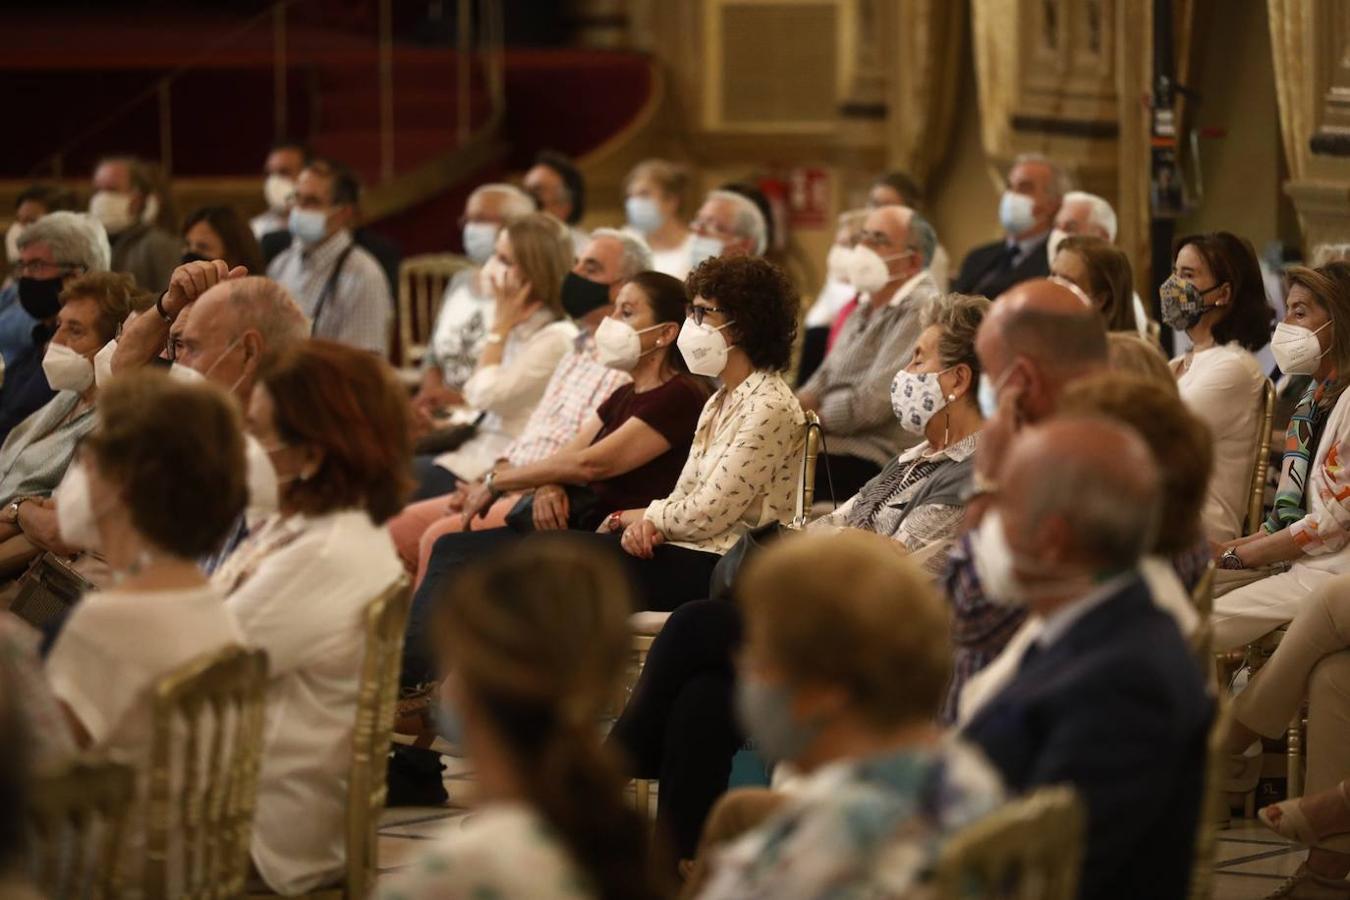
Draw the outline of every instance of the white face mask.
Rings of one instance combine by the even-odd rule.
[[[51,342],[45,354],[42,365],[44,373],[51,388],[55,391],[69,391],[82,392],[94,383],[94,369],[90,360],[66,345]]]
[[[944,396],[938,376],[952,370],[950,368],[938,373],[912,373],[904,369],[897,372],[891,386],[892,408],[899,422],[907,432],[922,436],[927,425],[934,415],[956,399],[955,393]]]
[[[1060,244],[1064,239],[1070,236],[1070,233],[1058,228],[1053,228],[1047,241],[1047,253],[1048,263],[1052,266]]]
[[[109,235],[116,235],[135,225],[136,221],[131,212],[132,195],[128,192],[100,190],[94,193],[89,203],[89,213],[102,224]]]
[[[106,344],[95,356],[93,361],[94,377],[95,384],[101,389],[106,386],[112,377],[112,360],[119,342],[115,339]]]
[[[201,373],[187,365],[179,362],[173,362],[170,367],[168,375],[182,382],[191,384],[204,382],[205,378]]]
[[[101,540],[97,524],[99,514],[94,510],[87,471],[82,460],[76,460],[70,464],[65,475],[54,494],[58,531],[63,544],[87,551],[96,551],[100,549]]]
[[[999,212],[1000,222],[1004,230],[1009,236],[1016,237],[1032,228],[1035,224],[1034,211],[1034,200],[1029,196],[1006,189],[1001,198]]]
[[[16,220],[10,226],[6,232],[5,239],[5,246],[6,258],[11,264],[16,263],[19,259],[19,251],[18,242],[24,231],[25,226]]]
[[[849,264],[849,281],[856,289],[870,294],[881,291],[886,285],[900,278],[891,276],[887,265],[889,261],[909,256],[912,251],[892,255],[884,258],[870,247],[859,243],[851,252]]]
[[[279,481],[270,455],[255,437],[245,435],[246,477],[248,496],[245,517],[247,527],[251,530],[278,511],[279,505]]]
[[[467,257],[476,265],[482,266],[492,258],[499,229],[497,224],[489,222],[466,222],[462,231],[462,243]]]
[[[971,548],[972,562],[985,596],[993,604],[1006,607],[1025,606],[1027,601],[1025,593],[1014,572],[1014,556],[1001,521],[1001,514],[996,510],[989,510],[982,519],[979,525],[971,534]]]
[[[849,283],[851,262],[853,257],[853,252],[851,248],[836,244],[831,246],[827,256],[827,277],[840,282]]]
[[[288,229],[294,237],[304,244],[316,244],[323,240],[327,232],[327,216],[322,210],[302,210],[297,207],[291,209],[288,222]]]
[[[263,195],[269,209],[277,213],[282,213],[287,209],[295,189],[295,180],[283,175],[274,173],[266,176],[263,187]]]
[[[632,371],[644,353],[641,349],[640,335],[663,326],[659,324],[638,331],[624,321],[608,317],[601,322],[595,335],[598,360],[604,365],[610,368],[622,371]],[[658,349],[659,344],[649,349],[648,353]]]
[[[721,256],[725,249],[724,243],[719,239],[711,236],[699,235],[694,235],[693,239],[690,244],[690,269],[693,269],[708,259]]]
[[[1315,335],[1332,323],[1329,321],[1315,331],[1299,325],[1287,324],[1283,322],[1278,323],[1274,331],[1271,343],[1271,350],[1277,364],[1282,372],[1289,375],[1314,375],[1322,359],[1329,350],[1323,351]]]
[[[718,377],[728,362],[729,347],[720,331],[734,323],[729,322],[717,328],[707,324],[699,325],[691,317],[683,324],[676,344],[691,373],[706,377]]]

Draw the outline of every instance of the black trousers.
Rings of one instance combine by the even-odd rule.
[[[434,463],[435,457],[430,455],[418,455],[413,458],[413,474],[416,484],[410,503],[450,493],[456,490],[461,480],[457,476]]]
[[[632,698],[608,738],[630,760],[634,777],[660,779],[657,820],[668,832],[681,859],[693,859],[705,820],[715,801],[726,790],[734,756],[744,741],[734,715],[734,651],[741,641],[742,623],[738,608],[728,601],[703,599],[686,603],[676,609],[653,643]]]
[[[818,455],[816,465],[815,498],[824,501],[831,500],[837,505],[842,504],[857,493],[863,485],[880,473],[881,468],[873,462],[855,456],[827,454],[822,452]]]

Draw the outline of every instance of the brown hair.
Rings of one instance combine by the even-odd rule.
[[[685,167],[663,159],[649,159],[638,163],[626,176],[623,185],[625,194],[630,190],[633,183],[642,178],[650,178],[665,194],[675,196],[679,202],[677,208],[684,208],[690,179],[688,171]]]
[[[157,368],[147,368],[117,375],[99,394],[96,428],[84,441],[101,475],[119,486],[134,528],[151,543],[181,558],[194,558],[217,549],[246,504],[245,463],[241,421],[236,404],[220,389],[208,383],[186,383],[173,379]]]
[[[1086,268],[1089,283],[1086,291],[1099,309],[1108,332],[1137,331],[1133,302],[1133,285],[1132,272],[1128,256],[1116,246],[1098,237],[1086,235],[1069,235],[1059,244],[1057,252],[1072,252],[1078,256]]]
[[[1168,556],[1192,549],[1202,537],[1200,516],[1207,494],[1212,466],[1212,438],[1206,425],[1188,410],[1174,389],[1169,391],[1153,379],[1121,372],[1107,372],[1086,377],[1068,384],[1059,402],[1056,414],[1067,416],[1105,416],[1136,430],[1155,457],[1161,480],[1161,506],[1158,531],[1152,551]]]
[[[508,746],[512,767],[523,782],[527,800],[552,827],[588,878],[596,897],[645,899],[663,896],[648,854],[648,826],[623,800],[625,777],[610,748],[602,745],[594,724],[616,694],[630,653],[628,617],[632,609],[631,587],[619,563],[566,535],[542,535],[467,565],[440,599],[437,633],[445,672],[453,671]]]
[[[93,272],[78,277],[67,283],[59,296],[62,306],[74,299],[92,299],[96,301],[99,311],[95,326],[103,344],[117,336],[124,321],[131,313],[146,310],[156,300],[155,295],[139,290],[132,275],[116,272]]]
[[[1307,289],[1318,303],[1330,316],[1332,324],[1331,342],[1329,352],[1336,362],[1335,380],[1321,398],[1320,406],[1330,409],[1350,383],[1350,261],[1333,261],[1315,269],[1295,265],[1285,271],[1289,289],[1298,284]]]
[[[1228,313],[1212,327],[1215,343],[1222,344],[1234,341],[1252,353],[1269,343],[1275,315],[1267,299],[1257,256],[1250,242],[1229,232],[1221,231],[1181,237],[1174,245],[1173,260],[1184,246],[1193,246],[1205,260],[1215,279],[1215,285],[1229,284],[1232,298]]]
[[[831,534],[806,534],[773,544],[747,562],[736,591],[745,611],[749,643],[762,648],[793,683],[839,687],[846,691],[858,713],[875,727],[888,728],[931,719],[936,713],[950,675],[951,659],[947,612],[925,574],[888,539],[867,531],[848,530]]]
[[[287,501],[305,514],[318,515],[345,508],[364,508],[377,526],[400,511],[411,488],[411,450],[408,401],[387,365],[370,353],[324,340],[301,341],[265,362],[260,380],[273,401],[276,431],[282,440],[291,445],[309,444],[323,450],[322,462],[312,477],[291,483],[286,490]]]
[[[1109,370],[1149,379],[1174,395],[1178,395],[1176,378],[1161,350],[1152,342],[1140,337],[1137,333],[1121,332],[1112,332],[1107,335]]]
[[[243,266],[253,275],[265,275],[265,266],[261,249],[249,225],[234,208],[227,206],[205,206],[194,211],[186,218],[182,231],[185,238],[189,230],[200,222],[206,222],[222,241],[225,261],[230,267]]]
[[[536,212],[516,220],[505,226],[522,281],[529,281],[532,296],[557,317],[562,317],[561,284],[573,265],[574,252],[571,234],[560,220],[547,213]]]
[[[742,348],[755,370],[782,371],[788,367],[797,328],[798,300],[796,289],[783,269],[761,257],[740,256],[736,257],[713,257],[703,262],[686,277],[686,293],[690,302],[700,296],[725,310],[730,332],[735,332],[735,345]]]

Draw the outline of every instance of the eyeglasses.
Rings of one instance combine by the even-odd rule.
[[[691,306],[689,310],[689,315],[697,325],[701,326],[706,316],[713,313],[721,315],[725,315],[726,311],[722,308],[713,306],[701,307],[703,306]]]
[[[51,269],[60,270],[64,275],[73,271],[86,269],[83,264],[67,262],[50,262],[43,260],[31,260],[26,262],[20,261],[13,263],[11,270],[15,277],[35,277],[38,273]]]
[[[728,238],[738,237],[734,232],[723,228],[717,223],[713,221],[701,219],[697,219],[690,222],[688,226],[691,231],[698,235],[716,236]]]
[[[858,233],[854,243],[863,243],[874,246],[887,247],[891,246],[892,242],[888,235],[881,231],[877,230],[863,230]]]

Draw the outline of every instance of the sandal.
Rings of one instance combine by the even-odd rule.
[[[1273,892],[1263,900],[1345,900],[1350,897],[1350,880],[1327,878],[1308,871],[1305,864],[1296,873],[1288,878]]]
[[[1319,837],[1300,808],[1300,797],[1263,807],[1258,812],[1258,817],[1265,826],[1277,834],[1289,840],[1311,847],[1316,846],[1319,841]]]

